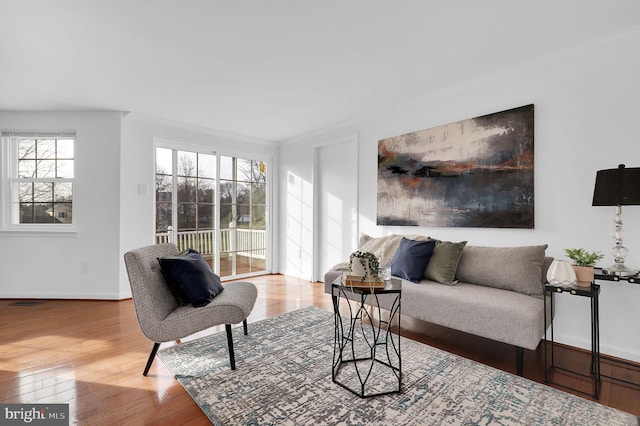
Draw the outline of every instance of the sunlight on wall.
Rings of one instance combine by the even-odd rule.
[[[312,184],[302,179],[298,176],[291,172],[287,172],[287,196],[286,225],[287,229],[286,250],[285,256],[286,260],[286,268],[287,274],[294,275],[302,278],[311,279],[308,272],[312,270],[313,240],[313,195]]]
[[[349,223],[344,223],[343,218],[345,215],[343,211],[344,207],[344,202],[331,193],[327,193],[326,198],[327,214],[325,219],[326,239],[325,251],[324,256],[325,260],[324,271],[340,262],[346,261],[343,255],[344,245],[344,237],[345,233],[351,233],[351,228]]]
[[[364,233],[376,237],[393,233],[395,230],[390,227],[380,229],[376,223],[376,209],[373,214],[366,215],[360,214],[358,218],[361,233]]]

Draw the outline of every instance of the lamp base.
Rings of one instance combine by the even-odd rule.
[[[603,273],[610,275],[625,276],[633,276],[638,274],[639,270],[626,267],[623,263],[617,263],[607,268],[603,268]]]

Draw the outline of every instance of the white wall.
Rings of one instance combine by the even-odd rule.
[[[0,116],[0,129],[7,129],[31,131],[76,130],[73,221],[78,229],[77,236],[27,236],[0,232],[0,298],[80,298],[111,299],[120,297],[118,282],[118,244],[120,201],[119,196],[120,112],[62,112],[58,113],[36,112],[27,113],[1,111]],[[81,272],[83,263],[87,265],[87,272]]]
[[[277,162],[273,157],[276,150],[273,144],[182,125],[165,121],[116,112],[4,112],[0,113],[0,129],[25,130],[33,131],[76,130],[74,201],[74,222],[79,232],[74,236],[28,236],[0,231],[0,298],[50,298],[119,299],[130,297],[130,290],[122,256],[129,249],[154,243],[154,140],[159,138],[184,144],[206,147],[221,154],[265,158],[277,176]],[[88,272],[83,272],[82,265],[88,266]],[[277,205],[277,198],[273,198],[272,205]],[[271,213],[277,212],[277,206]]]
[[[313,181],[313,149],[311,145],[303,143],[284,146],[280,148],[279,158],[281,166],[278,178],[280,206],[281,213],[278,217],[279,229],[282,230],[277,238],[278,242],[280,264],[277,270],[282,273],[301,278],[311,280],[313,276],[314,234],[313,211],[314,204]],[[283,157],[286,163],[286,167],[282,167]]]
[[[120,293],[131,296],[123,256],[129,250],[154,243],[155,228],[154,187],[155,183],[154,154],[155,144],[158,139],[187,147],[198,147],[215,151],[221,155],[241,156],[247,158],[257,158],[266,160],[274,177],[278,175],[275,154],[277,150],[273,143],[233,135],[225,134],[202,128],[147,117],[135,114],[128,114],[123,120],[122,130],[121,169],[121,182],[120,189],[122,208],[120,216],[121,227],[119,252],[120,266]],[[277,214],[277,196],[270,201],[272,208],[269,214],[273,215]],[[272,254],[278,254],[273,249]],[[146,192],[139,189],[146,188]]]
[[[280,150],[281,206],[280,271],[304,277],[310,276],[309,259],[298,259],[292,248],[309,246],[302,233],[293,231],[284,221],[299,206],[288,204],[286,175],[293,173],[307,183],[312,192],[313,147],[340,134],[359,133],[359,226],[361,231],[375,236],[392,233],[420,233],[442,239],[467,240],[473,245],[503,246],[548,243],[548,255],[564,259],[564,248],[577,247],[606,252],[602,265],[614,263],[611,255],[614,208],[590,206],[596,171],[624,163],[629,167],[640,167],[640,142],[637,128],[640,93],[640,31],[636,29],[531,62],[433,94],[333,129],[284,143]],[[377,140],[523,105],[535,104],[535,202],[536,224],[534,230],[452,228],[376,227]],[[640,361],[640,334],[636,330],[640,320],[640,285],[603,282],[600,301],[601,339],[602,352]],[[565,295],[557,298],[555,330],[557,341],[589,349],[589,300]],[[626,264],[640,268],[640,206],[624,207],[625,244],[631,250]]]

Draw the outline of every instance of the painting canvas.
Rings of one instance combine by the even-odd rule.
[[[377,224],[434,227],[534,228],[534,105],[529,105],[402,135],[383,139],[378,142],[378,173]]]

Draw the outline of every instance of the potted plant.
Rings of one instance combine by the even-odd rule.
[[[576,276],[578,282],[577,285],[584,284],[590,286],[593,281],[595,263],[605,256],[599,252],[589,252],[581,248],[564,249],[568,258],[573,262],[573,266]]]
[[[373,253],[369,252],[355,251],[350,256],[349,265],[354,275],[362,276],[362,281],[364,281],[368,278],[371,280],[378,280],[379,261]]]

